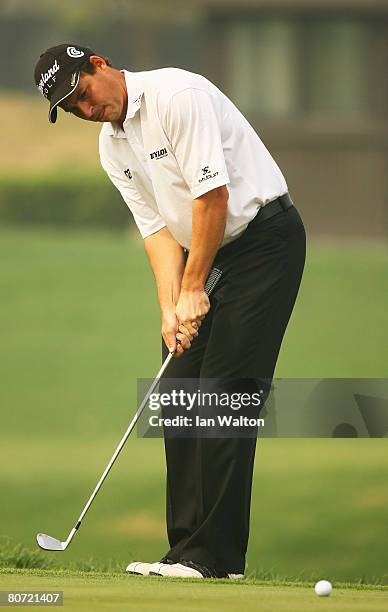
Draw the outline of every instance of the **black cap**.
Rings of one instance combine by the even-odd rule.
[[[85,61],[89,57],[95,54],[91,49],[77,45],[69,44],[63,44],[50,48],[41,55],[39,60],[36,65],[34,73],[35,82],[40,92],[50,101],[49,120],[51,123],[55,123],[57,118],[57,105],[69,96],[76,88],[78,84],[80,76],[80,67]]]

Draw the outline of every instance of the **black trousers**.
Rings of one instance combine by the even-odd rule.
[[[191,348],[179,358],[172,361],[165,375],[169,378],[214,378],[234,380],[246,379],[271,381],[284,334],[296,299],[304,267],[306,243],[303,222],[294,206],[262,222],[259,215],[250,223],[242,236],[218,251],[214,263],[224,273],[210,299],[211,307]],[[174,561],[189,560],[210,567],[221,573],[244,573],[249,530],[252,478],[257,435],[250,438],[183,438],[164,437],[167,468],[167,526],[170,549],[166,557]],[[163,344],[163,358],[167,357],[167,349]]]

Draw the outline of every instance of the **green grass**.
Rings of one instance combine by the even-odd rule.
[[[286,334],[285,343],[279,358],[277,369],[277,376],[309,378],[323,377],[344,378],[383,378],[387,377],[388,353],[388,248],[378,243],[318,243],[308,245],[307,262],[298,301]]]
[[[2,367],[0,449],[0,538],[0,566],[41,567],[51,565],[92,570],[122,568],[132,559],[156,560],[167,550],[164,523],[164,461],[162,441],[131,438],[69,550],[60,557],[46,553],[34,557],[36,532],[43,531],[61,539],[67,535],[123,433],[136,403],[136,378],[152,377],[160,365],[159,321],[153,279],[140,242],[119,234],[7,229],[0,232],[1,345],[0,356]],[[262,579],[294,579],[312,581],[323,577],[343,582],[388,583],[386,511],[388,503],[388,457],[386,440],[313,440],[267,439],[259,441],[255,471],[247,573]],[[378,245],[318,245],[311,245],[302,289],[285,339],[277,370],[278,377],[385,377],[387,372],[388,302],[388,250]]]
[[[335,580],[388,583],[386,512],[388,501],[387,475],[388,465],[386,440],[305,440],[269,439],[259,442],[256,461],[251,520],[251,535],[248,559],[248,572],[262,578],[315,579],[322,577]],[[2,496],[6,502],[0,507],[0,522],[3,534],[10,535],[9,550],[20,542],[29,549],[35,548],[35,534],[42,531],[61,539],[66,537],[117,444],[123,430],[123,423],[116,437],[83,443],[83,431],[75,431],[73,439],[61,437],[51,442],[41,438],[34,441],[11,439],[3,442],[1,453],[4,458],[1,479]],[[158,560],[167,549],[164,522],[164,461],[161,440],[142,440],[134,437],[130,440],[70,547],[64,554],[42,553],[43,558],[65,567],[80,563],[93,569],[112,566],[124,568],[130,560],[143,559]],[[12,561],[18,555],[8,554]]]
[[[195,612],[200,609],[205,612],[234,611],[242,608],[248,612],[261,611],[314,612],[318,610],[328,610],[332,612],[382,612],[386,610],[388,598],[388,589],[372,587],[357,587],[353,585],[335,584],[332,596],[328,598],[318,598],[314,593],[312,583],[287,584],[274,582],[261,582],[256,580],[232,581],[211,580],[203,581],[139,577],[116,574],[34,571],[19,571],[0,573],[0,590],[62,590],[64,594],[64,605],[73,612],[92,609],[98,612],[110,610],[161,611],[163,610]]]

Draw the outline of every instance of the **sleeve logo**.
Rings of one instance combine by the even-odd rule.
[[[211,179],[217,176],[220,173],[217,171],[212,173],[209,166],[206,166],[201,169],[202,173],[202,177],[200,178],[199,178],[198,182],[201,183],[204,181]]]

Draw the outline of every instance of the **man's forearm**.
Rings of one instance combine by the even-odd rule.
[[[211,265],[223,239],[225,230],[227,212],[228,192],[226,187],[222,187],[207,193],[193,202],[192,221],[192,240],[189,255],[184,272],[182,282],[182,290],[194,291],[199,290],[203,290]]]
[[[178,301],[181,288],[181,283],[185,264],[183,248],[179,244],[173,237],[167,228],[163,228],[144,240],[144,246],[154,274],[157,287],[159,304],[162,311],[174,309]]]

